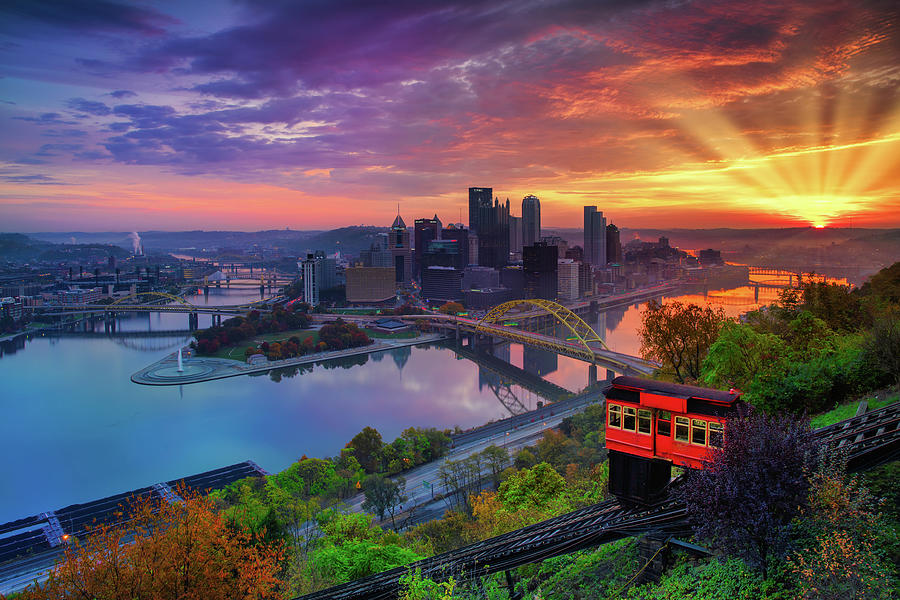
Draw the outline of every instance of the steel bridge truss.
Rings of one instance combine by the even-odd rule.
[[[595,350],[589,343],[597,343],[608,350],[604,340],[579,316],[567,308],[553,301],[541,299],[522,299],[503,303],[491,309],[475,326],[476,332],[492,335],[496,334],[497,330],[507,318],[507,313],[515,309],[528,308],[537,309],[553,317],[570,332],[572,341],[577,341],[579,348],[571,344],[537,339],[526,332],[521,333],[511,328],[503,328],[505,335],[517,342],[540,346],[558,353],[573,353],[581,355],[589,362],[595,361]]]

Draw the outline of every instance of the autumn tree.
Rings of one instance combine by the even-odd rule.
[[[455,315],[465,310],[464,306],[460,303],[451,301],[444,304],[438,309],[440,313],[451,315]]]
[[[679,382],[700,379],[702,363],[710,347],[716,339],[721,328],[728,320],[723,309],[717,309],[674,301],[663,304],[651,300],[642,314],[642,325],[639,331],[641,342],[641,353],[644,358],[661,362],[664,369],[671,370]]]
[[[80,598],[112,600],[132,600],[136,598],[177,598],[181,600],[281,599],[281,583],[276,577],[282,555],[281,545],[267,545],[244,529],[232,529],[223,517],[212,511],[212,500],[183,488],[176,491],[184,501],[172,503],[163,500],[143,499],[132,504],[133,518],[125,525],[101,525],[91,530],[81,539],[71,539],[64,548],[64,557],[43,584],[35,584],[24,591],[20,597],[24,600],[55,598]]]

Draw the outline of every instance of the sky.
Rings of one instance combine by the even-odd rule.
[[[436,214],[446,223],[466,220],[468,186],[488,186],[518,214],[525,194],[540,197],[544,227],[580,227],[583,205],[595,205],[619,226],[672,228],[813,226],[900,227],[900,38],[897,2],[852,0],[637,1],[627,0],[473,2],[337,0],[191,0],[6,0],[0,4],[0,231],[256,229],[318,229],[354,225],[390,225],[399,208],[406,222]]]

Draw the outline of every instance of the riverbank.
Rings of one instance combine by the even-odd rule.
[[[184,385],[258,373],[263,373],[276,369],[316,363],[329,360],[391,350],[399,348],[444,340],[448,337],[443,334],[425,334],[409,339],[376,339],[371,345],[341,350],[323,352],[257,364],[247,364],[230,359],[194,356],[182,359],[183,371],[178,370],[177,351],[133,374],[130,378],[132,382],[143,385],[158,386]]]

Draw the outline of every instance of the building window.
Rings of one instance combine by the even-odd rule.
[[[657,435],[668,437],[671,435],[671,412],[665,411],[660,411],[657,420]]]
[[[685,417],[675,417],[675,440],[681,442],[687,443],[689,440],[689,419]]]
[[[651,422],[652,414],[650,410],[640,409],[638,411],[638,433],[649,435],[651,434]]]
[[[621,406],[613,404],[609,405],[609,427],[619,429],[621,428]]]
[[[724,437],[724,428],[721,423],[709,422],[709,446],[713,447],[722,448]]]
[[[623,429],[625,430],[634,432],[636,429],[636,409],[631,407],[623,407]]]
[[[691,444],[706,446],[706,420],[691,419],[692,425]]]

